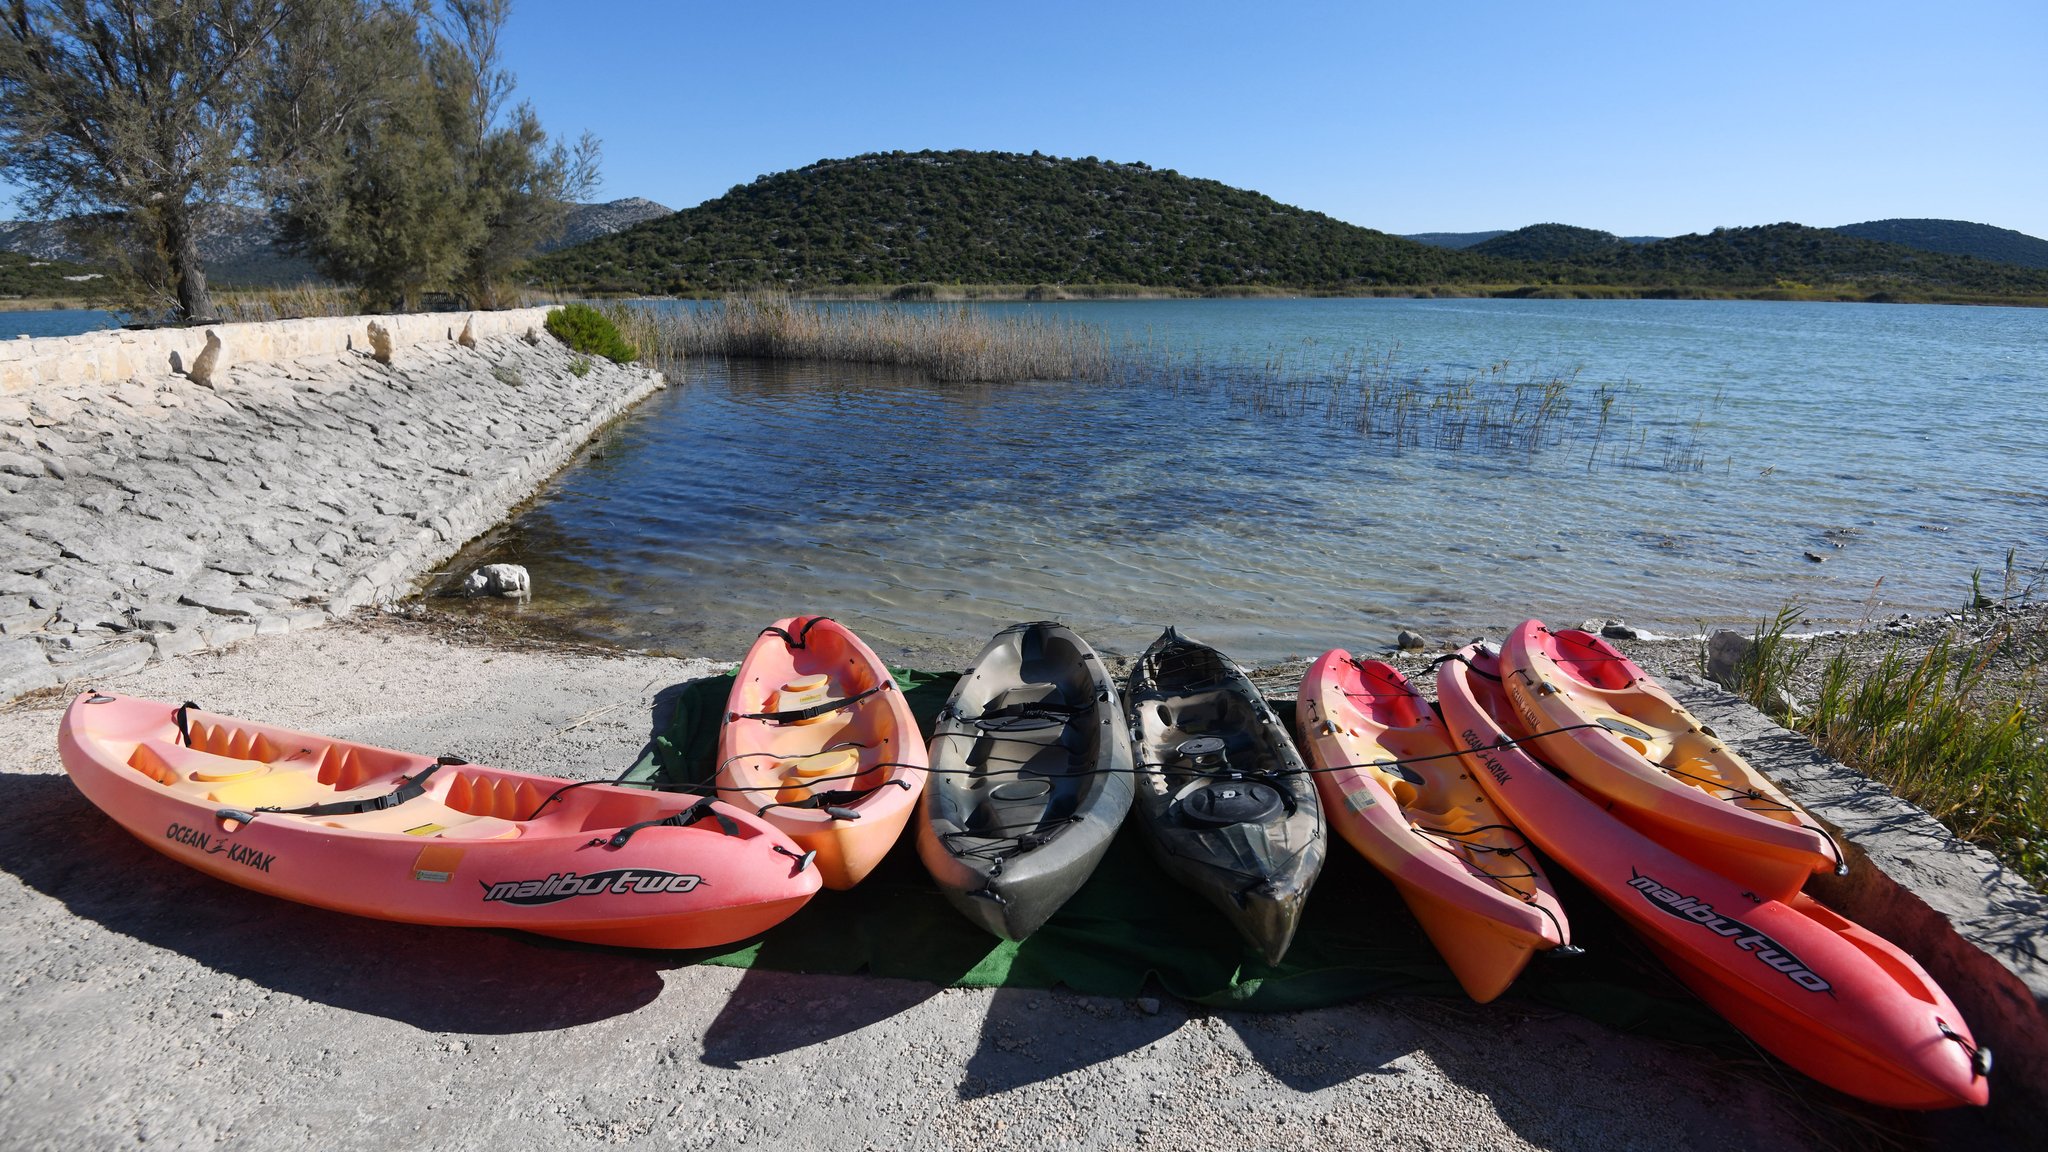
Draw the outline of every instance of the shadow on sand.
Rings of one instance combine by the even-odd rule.
[[[221,972],[270,989],[343,1009],[400,1021],[428,1031],[502,1034],[558,1029],[626,1014],[656,999],[663,986],[660,958],[592,948],[515,933],[390,923],[323,910],[244,890],[179,865],[142,844],[93,807],[64,776],[0,772],[0,808],[11,816],[0,829],[0,868],[83,919],[153,947],[182,954]]]

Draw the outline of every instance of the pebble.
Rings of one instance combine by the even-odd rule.
[[[1421,651],[1427,647],[1427,641],[1419,634],[1411,630],[1403,629],[1398,634],[1396,640],[1396,647],[1402,651]]]

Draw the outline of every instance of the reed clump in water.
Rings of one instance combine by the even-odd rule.
[[[1377,441],[1394,453],[1412,449],[1525,455],[1562,447],[1585,447],[1588,468],[1603,464],[1682,472],[1705,468],[1698,441],[1705,424],[1704,415],[1683,430],[1638,423],[1631,412],[1635,390],[1628,384],[1582,384],[1577,372],[1518,371],[1506,360],[1465,376],[1404,371],[1394,350],[1381,353],[1348,351],[1323,363],[1297,368],[1276,352],[1254,367],[1220,368],[1197,362],[1182,370],[1186,378],[1219,382],[1228,396],[1257,414],[1290,418],[1317,416]]]
[[[708,307],[658,314],[644,308],[614,306],[608,311],[626,338],[664,358],[739,357],[833,361],[914,367],[941,381],[1102,380],[1112,377],[1117,363],[1108,341],[1092,326],[1036,315],[997,315],[969,307],[902,307],[885,304],[817,304],[775,296],[730,298]]]
[[[1738,688],[1751,702],[1843,762],[1886,784],[1899,796],[1921,807],[1961,838],[1986,848],[2037,887],[2048,886],[2048,726],[2039,710],[2043,684],[2037,655],[2013,661],[2013,650],[2040,644],[2043,619],[2038,606],[2022,605],[1991,617],[1997,622],[1983,636],[1968,636],[1958,627],[1943,632],[1921,651],[1897,643],[1871,660],[1842,645],[1826,655],[1816,677],[1804,669],[1819,648],[1785,635],[1800,611],[1790,608],[1757,630],[1755,647],[1738,670]]]

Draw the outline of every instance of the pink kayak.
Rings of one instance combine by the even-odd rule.
[[[516,929],[573,940],[645,948],[693,948],[729,943],[761,932],[789,917],[817,891],[821,877],[799,848],[764,821],[712,800],[510,771],[326,738],[144,699],[86,693],[73,700],[61,723],[58,742],[65,769],[85,796],[133,835],[177,861],[239,886],[310,905],[377,919],[441,925]]]
[[[737,672],[719,737],[717,787],[720,798],[758,815],[815,856],[825,887],[848,889],[865,877],[889,851],[917,806],[929,763],[924,738],[888,667],[852,631],[824,616],[801,616],[781,620],[761,633]]]

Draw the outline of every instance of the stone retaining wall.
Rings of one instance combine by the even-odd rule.
[[[224,346],[213,368],[219,374],[236,365],[272,364],[313,356],[334,356],[370,349],[368,327],[375,322],[390,333],[395,348],[454,341],[468,325],[474,339],[520,335],[542,326],[546,307],[491,312],[445,313],[301,319],[136,331],[108,330],[74,336],[0,341],[0,397],[42,386],[74,386],[117,383],[141,376],[185,373],[204,349],[208,331],[220,335]]]
[[[498,521],[566,462],[591,434],[665,383],[659,372],[575,356],[551,336],[522,339],[545,315],[533,310],[474,314],[474,348],[456,343],[463,315],[380,317],[395,345],[390,365],[371,358],[361,319],[215,326],[227,354],[206,385],[157,365],[107,380],[132,354],[124,337],[194,340],[205,332],[121,333],[0,343],[33,386],[0,399],[0,701],[54,684],[132,671],[153,660],[318,624],[360,606],[408,595],[416,579]]]

